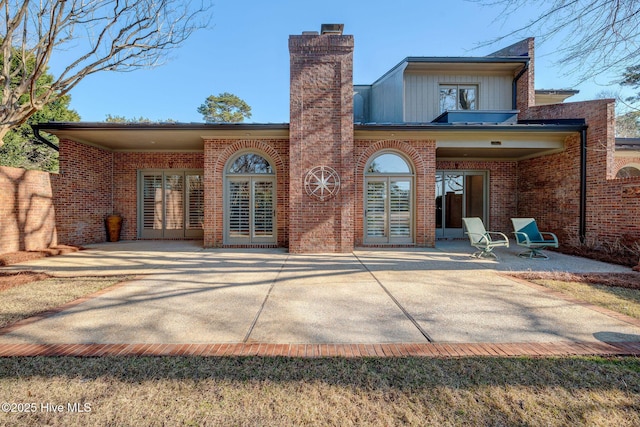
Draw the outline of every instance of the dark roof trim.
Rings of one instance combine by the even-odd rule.
[[[517,124],[534,125],[570,125],[581,126],[581,125],[586,127],[586,119],[567,119],[559,118],[557,119],[545,119],[519,120]]]
[[[523,130],[542,129],[555,131],[560,130],[567,130],[574,131],[586,128],[586,122],[582,119],[558,119],[556,120],[522,120],[515,123],[354,123],[354,130],[452,130]],[[89,122],[52,122],[33,125],[36,131],[59,130],[138,130],[142,131],[149,130],[277,130],[289,130],[289,123],[275,124],[242,124],[166,123],[137,123],[133,124]]]
[[[515,57],[409,57],[405,58],[404,62],[411,63],[455,63],[459,64],[461,63],[484,64],[507,63],[516,63],[523,64],[529,62],[529,57],[525,56],[517,56]]]
[[[493,131],[549,131],[576,132],[588,128],[584,120],[570,120],[544,121],[519,122],[511,124],[501,123],[450,123],[404,124],[378,124],[374,123],[366,124],[354,124],[354,131],[448,131],[453,130],[464,131],[469,130],[478,131],[482,130]]]
[[[634,150],[632,151],[640,150],[640,138],[616,138],[615,141],[616,150]]]
[[[565,95],[574,95],[579,93],[580,91],[579,90],[571,89],[536,89],[535,92],[537,94],[545,94],[552,95],[556,94]]]
[[[243,123],[117,123],[95,122],[50,122],[33,125],[34,130],[92,130],[90,129],[100,130],[204,130],[289,130],[289,123],[275,124]]]

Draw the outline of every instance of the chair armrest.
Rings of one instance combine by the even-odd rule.
[[[540,233],[544,240],[545,236],[544,238],[545,235],[551,236],[552,239],[557,246],[559,244],[558,239],[556,235],[554,233],[550,232],[540,232]]]
[[[466,232],[467,235],[472,236],[479,236],[478,241],[477,243],[481,243],[484,240],[486,240],[488,244],[489,243],[491,242],[491,239],[488,233],[482,234],[480,233]]]
[[[516,237],[516,243],[520,245],[524,245],[523,244],[528,246],[532,243],[531,242],[528,235],[526,234],[527,233],[514,231],[513,233]],[[517,237],[520,235],[524,237],[524,242],[520,242],[519,238]]]
[[[507,236],[504,233],[500,232],[490,231],[486,233],[490,235],[498,235],[502,238],[500,239],[507,241],[505,242],[509,242],[509,240]]]

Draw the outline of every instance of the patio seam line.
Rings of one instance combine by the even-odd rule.
[[[291,256],[288,253],[280,268],[276,276],[273,280],[262,303],[249,327],[247,332],[242,342],[247,343],[257,323],[259,318],[265,307],[270,295],[283,271],[286,264]]]
[[[393,295],[382,283],[368,267],[359,257],[354,251],[352,254],[358,261],[362,266],[373,278],[383,290],[397,306],[401,311],[414,325],[429,343],[433,343],[434,341],[426,331],[421,326],[415,319],[402,305]]]

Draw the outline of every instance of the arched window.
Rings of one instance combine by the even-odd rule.
[[[229,244],[276,243],[275,209],[276,199],[276,183],[274,169],[270,161],[262,155],[254,152],[244,152],[231,159],[228,163],[225,176],[225,242]]]
[[[365,167],[364,212],[365,217],[364,226],[364,243],[413,243],[413,179],[413,170],[409,162],[400,154],[390,151],[385,151],[374,154]]]
[[[616,178],[625,178],[636,177],[640,176],[640,171],[637,167],[631,166],[625,166],[618,171],[616,175]]]
[[[273,174],[273,169],[269,161],[260,155],[255,153],[245,153],[236,157],[230,164],[226,173],[237,174]]]
[[[404,174],[411,174],[411,168],[405,159],[399,155],[391,152],[386,152],[371,159],[366,169],[366,174],[397,174],[395,173]]]

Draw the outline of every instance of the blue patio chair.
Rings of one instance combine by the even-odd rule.
[[[528,248],[528,250],[519,254],[520,257],[527,257],[531,259],[548,259],[548,256],[542,253],[541,250],[551,247],[558,248],[559,244],[557,236],[553,233],[549,232],[540,232],[534,218],[511,218],[514,229],[514,233],[517,245]]]
[[[479,258],[492,256],[498,259],[497,255],[493,251],[494,248],[499,247],[509,247],[509,242],[508,238],[505,234],[498,232],[486,231],[483,223],[481,219],[477,217],[471,217],[467,218],[462,218],[469,239],[472,246],[479,250],[471,256]]]

